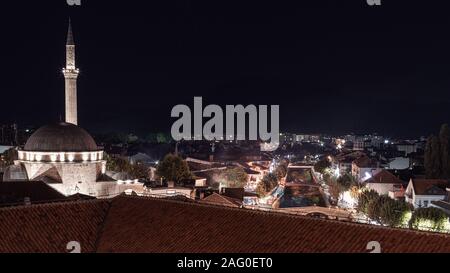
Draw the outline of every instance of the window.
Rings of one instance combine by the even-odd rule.
[[[427,200],[425,201],[424,202],[424,207],[427,208],[429,204],[429,201]]]

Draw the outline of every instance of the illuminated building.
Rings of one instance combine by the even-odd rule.
[[[29,138],[24,148],[18,151],[18,159],[5,174],[4,181],[15,181],[24,179],[32,181],[43,181],[65,195],[71,195],[79,193],[99,197],[108,197],[130,190],[139,192],[143,190],[143,184],[136,181],[117,181],[106,176],[106,164],[103,149],[99,147],[89,133],[77,125],[77,77],[79,72],[75,65],[75,46],[70,21],[69,26],[66,47],[66,66],[63,70],[66,84],[65,89],[65,122],[55,123],[41,127]]]

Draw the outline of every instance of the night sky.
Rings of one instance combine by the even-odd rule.
[[[64,79],[61,72],[65,61],[65,45],[68,17],[72,18],[77,54],[77,66],[82,71],[78,80],[79,124],[92,132],[122,131],[140,133],[169,131],[174,119],[170,118],[171,108],[178,104],[193,105],[193,96],[203,96],[205,104],[257,104],[280,105],[281,131],[313,133],[378,133],[393,136],[419,136],[434,133],[441,123],[450,121],[450,6],[439,6],[428,1],[382,0],[382,7],[367,6],[366,0],[334,1],[125,1],[82,0],[82,7],[68,7],[65,0],[52,1],[3,1],[0,7],[0,74],[1,108],[0,123],[15,123],[40,126],[64,118]]]

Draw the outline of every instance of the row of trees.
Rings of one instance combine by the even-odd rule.
[[[343,174],[342,176],[338,177],[333,176],[327,173],[325,173],[323,177],[326,184],[327,184],[329,193],[333,201],[336,202],[338,201],[342,193],[349,191],[351,191],[352,195],[356,197],[358,190],[359,192],[360,186],[355,178],[350,174]]]
[[[315,172],[323,174],[323,175],[326,174],[331,167],[331,161],[326,158],[319,161],[314,165],[314,168]]]
[[[122,158],[114,158],[105,153],[105,159],[107,163],[107,170],[115,172],[125,172],[129,174],[133,179],[149,179],[150,175],[150,170],[146,167],[138,163],[139,164],[131,164],[126,160]]]
[[[357,210],[363,213],[373,221],[385,226],[394,227],[399,227],[416,229],[440,232],[444,231],[446,232],[450,231],[449,218],[443,211],[436,208],[419,208],[415,210],[413,206],[401,200],[395,200],[385,195],[379,195],[375,190],[365,190],[359,196]]]
[[[331,170],[331,162],[328,158],[324,158],[316,163],[314,167],[315,172],[322,174],[324,180],[328,187],[330,196],[334,202],[338,201],[342,193],[349,191],[351,191],[352,195],[356,198],[361,185],[359,185],[357,179],[350,174],[346,173],[338,177],[333,174]]]
[[[239,167],[234,167],[230,168],[225,169],[227,170],[222,171],[214,177],[214,183],[213,188],[219,188],[220,186],[221,185],[225,187],[232,188],[243,188],[246,184],[248,180],[248,175],[243,168]]]
[[[395,200],[385,195],[379,195],[376,191],[372,190],[366,190],[359,195],[358,202],[357,210],[363,213],[372,220],[382,225],[392,227],[407,227],[413,208],[412,206],[405,202],[400,200]]]
[[[448,124],[443,124],[441,128],[438,136],[431,135],[427,140],[424,157],[424,164],[426,172],[427,177],[433,179],[441,178],[446,179],[450,178],[450,130]]]
[[[272,190],[278,185],[279,180],[277,176],[273,173],[268,173],[270,174],[265,175],[261,181],[259,183],[256,190],[257,194],[261,197],[264,196]]]
[[[440,231],[450,232],[450,227],[449,218],[442,210],[435,208],[419,208],[414,211],[410,223],[411,228],[423,230]]]
[[[287,173],[289,162],[285,160],[282,160],[277,167],[273,172],[266,175],[263,178],[259,183],[256,190],[257,194],[262,197],[266,195],[278,185],[279,181],[287,175]]]

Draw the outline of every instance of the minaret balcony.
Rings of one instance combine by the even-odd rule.
[[[68,74],[79,74],[79,72],[80,72],[78,68],[63,68],[62,72],[65,74],[67,73]]]

